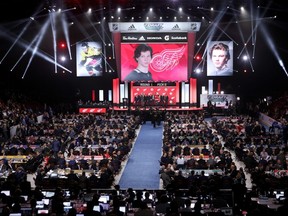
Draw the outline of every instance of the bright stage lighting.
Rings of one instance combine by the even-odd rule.
[[[197,55],[195,59],[197,60],[201,60],[201,56],[199,55]]]
[[[65,56],[61,56],[60,59],[63,63],[64,62],[66,61],[66,57]]]
[[[246,55],[245,55],[242,57],[244,61],[247,61],[248,60],[248,56]]]
[[[66,44],[62,42],[60,42],[60,48],[66,48]]]

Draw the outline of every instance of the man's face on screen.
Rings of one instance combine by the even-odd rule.
[[[141,65],[143,67],[148,67],[152,59],[150,51],[144,51],[146,52],[141,52],[141,54],[137,59],[138,65]]]
[[[226,51],[217,49],[213,50],[212,54],[211,59],[215,67],[219,70],[221,69],[226,65],[227,61],[227,55]]]

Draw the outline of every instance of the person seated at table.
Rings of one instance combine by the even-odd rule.
[[[81,151],[81,154],[84,155],[89,155],[89,151],[90,147],[89,149],[88,144],[85,144]],[[86,142],[86,139],[85,140]]]
[[[191,149],[189,145],[189,143],[188,143],[184,146],[183,151],[183,155],[186,156],[191,154]]]
[[[84,156],[83,154],[80,159],[79,161],[78,159],[79,168],[82,169],[89,169],[89,165],[87,161]]]
[[[185,198],[184,204],[184,208],[180,208],[179,212],[181,216],[183,216],[187,215],[188,216],[193,214],[191,213],[195,211],[191,208],[191,201],[188,197],[186,200]]]
[[[148,204],[152,204],[153,205],[154,204],[154,200],[150,198],[152,197],[150,197],[151,193],[149,191],[145,191],[144,193],[144,197],[143,202]]]
[[[208,167],[206,161],[205,162],[204,157],[201,153],[199,156],[199,158],[196,163],[196,169],[207,169]]]
[[[57,163],[57,167],[60,169],[64,169],[68,166],[66,166],[66,161],[64,157],[64,154],[61,152],[58,153]]]
[[[160,165],[163,166],[161,165],[167,166],[168,164],[172,164],[173,162],[173,158],[168,156],[168,153],[164,152],[163,153],[160,159]]]
[[[74,170],[71,169],[69,174],[67,176],[67,183],[69,188],[74,188],[78,185],[79,181],[79,177],[77,175],[74,171]]]
[[[168,203],[169,199],[166,194],[162,194],[160,197],[158,202],[156,202],[155,207],[156,214],[166,214],[168,211],[170,207],[170,204]]]
[[[99,162],[93,158],[95,157],[93,156],[92,155],[91,160],[88,161],[89,169],[95,170],[96,172],[99,171]]]
[[[162,179],[163,184],[163,188],[166,188],[171,185],[172,181],[172,177],[170,176],[168,172],[169,170],[165,168],[165,167],[163,164],[162,170],[159,171],[160,177],[161,181]]]
[[[195,155],[200,155],[200,149],[198,147],[194,147],[192,150],[192,154]]]
[[[184,159],[183,155],[179,155],[176,160],[176,169],[180,170],[178,169],[184,169],[185,167],[185,157]]]
[[[95,150],[91,147],[89,148],[88,149],[88,154],[86,155],[92,156],[96,155],[96,154]],[[82,154],[84,155],[83,152]]]
[[[209,148],[208,150],[205,144],[201,151],[201,154],[206,155],[206,156],[210,154]]]
[[[80,168],[76,161],[75,156],[71,156],[69,159],[68,166],[70,169],[75,170],[80,169]]]
[[[6,172],[7,170],[7,168],[6,159],[2,158],[0,161],[0,173],[2,173],[2,174]]]
[[[181,155],[183,150],[181,145],[179,142],[176,147],[174,149],[173,155],[176,156],[177,156]]]
[[[186,162],[186,168],[189,169],[195,169],[196,167],[196,159],[195,159],[193,154],[192,153],[190,157]]]
[[[172,184],[171,186],[175,189],[183,189],[187,188],[187,180],[183,175],[182,171],[181,170],[177,170],[176,172],[175,170],[175,174],[173,178]]]
[[[148,207],[147,203],[143,202],[141,202],[139,207],[137,211],[134,214],[134,216],[151,216],[155,215],[153,210],[152,209]]]
[[[209,169],[214,169],[216,164],[216,162],[211,154],[210,156],[209,154],[209,157],[207,161],[206,162],[207,165]]]

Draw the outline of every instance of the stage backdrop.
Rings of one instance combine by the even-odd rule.
[[[141,95],[153,95],[156,102],[160,99],[160,96],[168,96],[168,105],[174,105],[179,102],[179,83],[175,83],[171,82],[172,83],[132,83],[131,86],[131,102],[134,103],[134,100],[136,96]]]

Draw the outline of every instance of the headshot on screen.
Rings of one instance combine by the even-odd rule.
[[[208,50],[207,61],[207,76],[232,76],[233,74],[233,67],[232,50],[231,45],[232,47],[232,42],[218,42],[214,43],[210,43],[210,45],[207,50]]]
[[[78,56],[77,54],[78,59],[77,76],[101,76],[103,72],[102,65],[102,48],[99,43],[93,42],[83,42],[83,43],[77,45]]]
[[[135,49],[133,58],[137,63],[137,67],[130,72],[124,79],[124,81],[153,81],[152,75],[150,71],[149,70],[149,66],[151,62],[153,53],[152,47],[146,44],[139,44]]]

